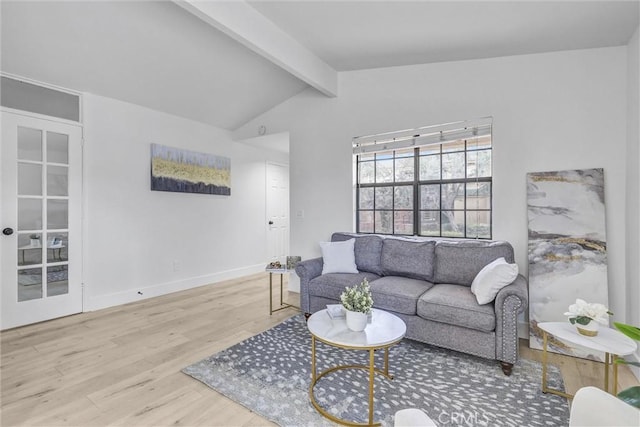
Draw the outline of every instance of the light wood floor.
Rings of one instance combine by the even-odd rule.
[[[1,333],[1,409],[0,422],[2,426],[25,425],[72,425],[76,426],[129,425],[163,426],[176,425],[215,425],[226,426],[271,425],[266,420],[180,372],[182,368],[273,326],[295,313],[290,309],[268,315],[268,275],[260,274],[95,312],[78,315],[11,330]],[[584,360],[552,355],[552,362],[561,367],[567,388],[571,394],[584,385],[602,385],[602,365]],[[619,385],[624,388],[638,383],[625,366],[620,369]],[[541,352],[528,349],[525,342],[521,342],[522,356],[540,361]]]

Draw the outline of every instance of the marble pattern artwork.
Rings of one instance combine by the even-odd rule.
[[[592,303],[601,303],[608,307],[607,258],[605,224],[604,169],[586,169],[579,170],[527,173],[528,212],[529,311],[530,348],[542,349],[542,332],[536,325],[541,322],[554,321],[569,321],[564,314],[577,297]],[[604,360],[603,354],[576,347],[571,347],[552,338],[549,343],[549,351],[597,360]]]

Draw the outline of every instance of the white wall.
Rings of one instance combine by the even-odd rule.
[[[619,47],[367,70],[340,73],[339,98],[327,99],[310,88],[250,122],[235,133],[236,138],[248,135],[261,124],[272,132],[290,131],[292,251],[306,258],[319,255],[318,241],[328,239],[333,231],[352,230],[353,224],[351,137],[488,116],[494,117],[494,238],[508,240],[513,244],[521,271],[527,273],[526,172],[600,167],[605,168],[610,305],[618,320],[625,319],[627,289],[625,283],[625,165],[627,117],[626,88],[627,84],[626,47]],[[305,210],[304,219],[295,218],[298,210]]]
[[[635,32],[631,39],[627,48],[628,55],[627,66],[628,95],[627,112],[628,121],[627,126],[627,192],[626,196],[627,204],[626,214],[627,242],[626,248],[627,262],[626,276],[628,293],[627,304],[628,317],[626,322],[640,327],[640,192],[640,58],[639,28]],[[635,373],[640,379],[640,369],[636,369]],[[636,353],[638,361],[640,359],[640,348]]]
[[[230,278],[262,271],[266,263],[265,186],[266,161],[288,162],[286,155],[233,142],[228,131],[127,103],[94,95],[85,95],[84,100],[85,134],[84,155],[85,208],[84,219],[84,260],[85,310],[92,310]],[[155,143],[224,156],[231,158],[231,196],[224,196],[150,191],[150,143]]]

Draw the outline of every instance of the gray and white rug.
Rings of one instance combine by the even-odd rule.
[[[421,408],[440,426],[568,426],[569,407],[566,399],[541,392],[541,364],[520,359],[509,378],[504,375],[497,362],[443,349],[409,340],[405,340],[390,349],[389,360],[393,381],[377,375],[375,381],[375,420],[392,427],[395,411],[407,408]],[[266,331],[183,369],[185,373],[268,419],[282,426],[332,425],[309,402],[310,366],[310,336],[302,315],[297,315]],[[367,422],[368,373],[361,370],[341,370],[323,377],[315,387],[315,395],[320,404],[336,416],[358,422]],[[316,350],[318,371],[341,364],[368,364],[368,352],[340,350],[318,342]],[[550,366],[549,386],[564,390],[559,369]],[[383,351],[376,355],[376,365],[382,367]]]

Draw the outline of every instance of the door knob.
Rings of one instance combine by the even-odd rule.
[[[273,225],[275,223],[273,221],[269,221],[268,223],[269,225]]]
[[[12,228],[7,227],[2,230],[2,233],[7,236],[12,235],[14,231]]]

